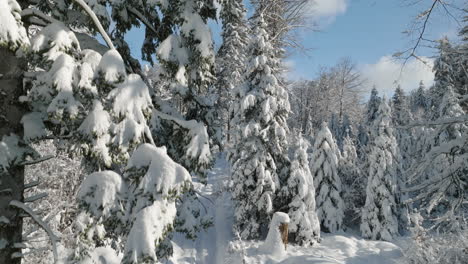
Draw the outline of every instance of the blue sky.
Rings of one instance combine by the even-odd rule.
[[[290,57],[288,63],[292,68],[290,75],[291,79],[310,78],[316,76],[320,66],[331,66],[343,57],[350,57],[368,80],[368,86],[376,85],[379,90],[388,93],[394,89],[396,80],[407,91],[416,88],[420,80],[424,80],[427,85],[431,84],[433,77],[430,67],[411,59],[401,71],[402,61],[393,59],[391,55],[395,53],[412,47],[413,38],[402,33],[405,30],[409,29],[416,15],[431,6],[432,1],[424,0],[416,5],[409,5],[404,0],[318,0],[316,4],[316,13],[320,14],[323,3],[327,12],[319,18],[320,32],[302,32],[304,46],[311,49],[307,56],[297,52]],[[456,21],[445,14],[443,10],[436,10],[428,25],[427,38],[438,39],[445,35],[456,41],[459,26]],[[430,57],[435,56],[435,50],[422,47],[418,50],[419,55],[427,57],[430,66],[432,61]],[[461,1],[451,1],[459,6],[463,6]]]
[[[303,30],[300,33],[304,47],[310,50],[306,53],[293,51],[285,62],[291,69],[287,76],[291,79],[311,79],[315,77],[321,66],[333,66],[341,57],[350,57],[356,64],[368,81],[368,86],[376,85],[378,89],[385,93],[392,93],[397,82],[407,91],[417,87],[420,80],[424,80],[427,85],[431,84],[433,77],[431,67],[422,64],[414,60],[410,60],[402,70],[402,61],[393,59],[391,55],[398,51],[407,50],[413,43],[412,38],[401,33],[409,28],[415,16],[423,10],[431,6],[432,0],[423,0],[415,5],[408,5],[408,0],[315,0],[315,4],[311,1],[311,20],[318,22],[319,31]],[[426,37],[432,39],[438,39],[445,35],[455,40],[459,26],[456,21],[445,14],[443,10],[436,10],[429,23]],[[130,33],[127,38],[135,56],[140,57],[139,49],[142,36],[141,28]],[[428,64],[431,65],[435,50],[421,47],[418,52],[421,55],[427,57]],[[211,22],[214,37],[218,47],[219,41],[220,24]],[[465,0],[451,0],[447,1],[462,7]],[[450,10],[456,14],[455,10]]]

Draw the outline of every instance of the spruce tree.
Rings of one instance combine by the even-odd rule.
[[[316,214],[315,197],[315,188],[313,178],[309,168],[309,163],[307,151],[309,144],[300,134],[295,134],[293,140],[293,156],[291,160],[290,175],[286,184],[282,186],[281,190],[278,195],[278,199],[283,199],[288,201],[288,214],[290,218],[289,231],[294,238],[294,242],[306,246],[312,245],[316,243],[320,240],[320,224]]]
[[[153,115],[151,127],[157,145],[166,146],[171,157],[185,167],[204,182],[206,169],[210,167],[212,163],[211,147],[214,143],[216,112],[213,107],[215,99],[212,91],[215,80],[214,71],[214,56],[213,43],[208,25],[208,19],[214,19],[216,14],[213,1],[191,0],[169,1],[161,5],[161,12],[165,18],[166,26],[171,29],[156,49],[156,54],[160,64],[154,82],[154,89],[159,89],[160,96],[154,93],[153,100],[156,110]]]
[[[343,140],[343,149],[341,157],[339,161],[338,172],[343,185],[343,198],[345,206],[345,218],[344,220],[345,224],[349,226],[354,225],[355,220],[360,218],[360,209],[364,206],[365,200],[365,190],[366,178],[361,173],[360,167],[355,145],[348,133]]]
[[[446,87],[450,85],[455,86],[455,82],[456,78],[454,76],[457,71],[456,67],[456,52],[455,50],[447,38],[439,40],[439,57],[435,60],[433,69],[435,77],[434,78],[435,83],[429,90],[428,101],[428,105],[430,113],[429,117],[431,120],[435,120],[439,118],[439,110],[442,99],[446,90]]]
[[[412,135],[412,129],[403,128],[407,125],[412,121],[412,116],[409,108],[408,99],[401,87],[398,85],[392,98],[392,102],[391,106],[392,110],[392,124],[398,128],[394,130],[395,135],[399,148],[402,160],[401,161],[402,170],[406,170],[411,164],[411,154],[413,143],[411,135]]]
[[[270,65],[276,63],[276,58],[266,30],[267,26],[260,14],[254,22],[253,35],[248,54],[250,60],[245,83],[236,90],[236,102],[234,106],[234,115],[232,128],[233,142],[232,156],[233,198],[235,202],[235,223],[234,227],[240,234],[242,238],[256,238],[265,234],[273,211],[274,194],[279,188],[279,178],[278,174],[282,172],[282,163],[276,157],[281,155],[286,156],[287,136],[288,130],[286,124],[286,120],[289,109],[289,103],[287,99],[287,94],[284,88],[280,86],[275,75],[272,71]]]
[[[412,113],[418,117],[423,117],[423,114],[427,108],[426,88],[422,80],[420,82],[419,86],[417,90],[412,92],[411,95],[410,99],[411,109]]]
[[[371,89],[371,94],[369,100],[367,104],[366,117],[366,124],[368,125],[372,125],[374,121],[377,117],[377,113],[379,108],[379,106],[382,100],[378,95],[378,92],[375,86]]]
[[[248,40],[248,30],[246,18],[246,10],[241,0],[225,0],[221,2],[222,6],[220,13],[220,17],[223,21],[222,44],[218,51],[216,59],[216,75],[217,79],[216,86],[218,97],[217,108],[221,137],[220,141],[229,144],[229,128],[232,117],[232,112],[231,105],[233,98],[233,90],[239,85],[243,83],[245,75],[244,72],[247,60],[246,55]]]
[[[310,163],[312,176],[313,176],[316,193],[316,198],[317,214],[321,225],[321,229],[326,232],[335,232],[341,229],[344,215],[344,203],[341,196],[342,194],[342,186],[340,178],[338,174],[338,163],[340,156],[340,152],[330,131],[325,121],[322,125],[321,129],[316,136]]]
[[[410,201],[417,202],[422,210],[429,219],[435,219],[429,223],[437,226],[442,225],[451,229],[458,229],[461,222],[463,222],[463,216],[468,210],[465,205],[467,196],[466,183],[468,180],[466,176],[468,172],[466,166],[468,160],[467,143],[468,128],[464,123],[456,122],[446,122],[466,115],[465,111],[460,107],[458,96],[452,87],[448,86],[441,102],[438,115],[439,117],[435,122],[439,123],[427,137],[426,142],[430,147],[419,162],[414,164],[410,171],[410,179],[413,184],[408,190],[413,192],[413,196]]]
[[[369,166],[365,206],[362,211],[361,222],[360,229],[363,237],[372,239],[387,240],[392,240],[398,233],[398,218],[399,214],[398,203],[397,183],[398,161],[398,148],[396,140],[393,134],[393,130],[391,126],[391,110],[384,97],[381,103],[375,117],[371,131],[371,135],[370,152],[368,156],[369,162]]]

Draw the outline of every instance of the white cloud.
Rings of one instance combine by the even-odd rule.
[[[383,56],[374,64],[366,64],[361,67],[363,75],[368,81],[369,86],[372,87],[374,84],[381,94],[385,94],[390,97],[393,93],[397,84],[401,85],[402,89],[407,92],[417,88],[421,79],[425,84],[427,88],[434,83],[434,74],[432,71],[434,60],[426,57],[420,58],[426,62],[425,64],[418,60],[414,59],[407,61],[406,65],[403,66],[403,62],[396,60],[390,56]]]
[[[324,18],[328,18],[332,17],[333,18],[338,15],[345,13],[347,8],[347,4],[348,0],[309,0],[311,4],[310,3],[310,7],[312,11],[312,15],[317,18],[323,19]]]

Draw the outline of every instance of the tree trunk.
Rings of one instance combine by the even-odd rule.
[[[21,258],[12,258],[13,253],[21,253],[21,250],[15,247],[15,243],[22,243],[22,228],[23,222],[18,209],[8,206],[12,200],[23,201],[24,181],[24,166],[10,167],[7,172],[0,172],[0,263],[17,264],[21,263]],[[0,57],[2,61],[0,64],[0,139],[11,134],[15,134],[21,137],[23,133],[20,121],[26,110],[18,101],[19,96],[23,93],[22,84],[22,79],[24,66],[21,62],[15,55],[15,53],[6,48],[0,47]]]
[[[280,232],[283,244],[284,244],[285,249],[287,249],[288,239],[288,223],[281,223],[281,225],[279,227]]]

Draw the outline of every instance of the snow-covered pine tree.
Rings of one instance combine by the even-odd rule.
[[[229,134],[230,120],[232,117],[232,111],[231,107],[233,98],[233,91],[236,87],[244,82],[245,75],[244,72],[247,60],[246,55],[248,40],[248,30],[246,18],[246,11],[242,0],[222,0],[221,5],[220,17],[223,21],[222,44],[218,51],[216,59],[216,74],[217,80],[216,84],[218,96],[217,109],[220,128],[220,142],[229,143]]]
[[[338,172],[343,185],[343,198],[345,206],[345,211],[344,224],[348,226],[356,225],[355,223],[359,222],[361,208],[364,206],[365,200],[365,187],[367,179],[361,172],[355,145],[348,133],[343,140],[343,150],[339,161]]]
[[[365,121],[368,126],[372,125],[374,121],[377,117],[377,113],[382,100],[383,99],[378,96],[378,92],[375,86],[371,89],[371,94],[369,100],[367,104],[366,117]]]
[[[338,114],[334,113],[332,113],[329,124],[329,128],[340,150],[342,150],[342,141],[345,133],[340,129],[342,129],[341,120],[339,120],[339,118]]]
[[[366,108],[366,114],[364,119],[364,123],[358,127],[358,153],[360,158],[365,161],[368,150],[367,146],[368,146],[370,139],[370,128],[375,120],[378,109],[382,99],[378,96],[378,92],[375,85],[371,91],[371,93]],[[368,165],[364,161],[363,166],[363,171],[367,170],[366,166]]]
[[[0,263],[6,263],[17,264],[21,263],[21,258],[13,258],[14,254],[21,256],[21,249],[16,246],[22,243],[23,220],[20,215],[21,209],[9,205],[13,201],[23,202],[25,185],[24,170],[24,162],[32,151],[22,139],[23,130],[20,122],[22,117],[27,111],[16,99],[23,94],[22,81],[27,64],[23,52],[29,48],[30,42],[25,28],[21,19],[21,7],[16,0],[0,1],[0,54],[2,61],[0,68],[0,176],[0,240],[2,245],[0,252]]]
[[[338,172],[338,164],[340,157],[340,152],[330,131],[326,122],[322,123],[321,130],[317,133],[310,162],[311,170],[312,175],[316,192],[316,211],[320,222],[321,228],[324,232],[335,232],[341,229],[344,215],[344,203],[342,197],[342,184]]]
[[[364,123],[360,123],[357,128],[357,133],[356,137],[357,141],[356,144],[358,156],[360,160],[364,161],[365,159],[366,151],[366,147],[368,143],[369,137],[368,133],[367,132],[367,128]]]
[[[427,108],[426,88],[423,81],[420,81],[419,86],[417,90],[413,90],[411,94],[410,95],[410,103],[411,107],[410,108],[414,116],[415,116],[419,118],[425,117],[424,116],[425,111]]]
[[[191,0],[182,0],[160,3],[160,9],[168,24],[164,26],[174,30],[166,34],[166,38],[162,40],[156,51],[160,66],[157,71],[154,89],[163,90],[158,93],[164,97],[153,96],[153,100],[156,110],[153,114],[152,130],[158,145],[167,146],[169,155],[175,160],[185,166],[190,172],[199,176],[203,180],[207,168],[211,166],[212,161],[210,140],[214,140],[215,131],[214,127],[215,113],[213,106],[215,99],[212,93],[212,86],[215,80],[214,73],[214,58],[213,43],[210,30],[207,24],[208,19],[214,19],[216,14],[213,1]]]
[[[408,191],[412,191],[414,195],[409,201],[418,203],[423,212],[427,214],[432,225],[437,226],[444,225],[450,229],[457,229],[464,220],[468,211],[467,205],[467,189],[466,187],[468,171],[466,165],[468,158],[468,140],[468,128],[463,122],[452,122],[455,120],[467,114],[460,106],[458,97],[451,85],[445,87],[445,94],[441,101],[438,118],[435,122],[437,125],[429,135],[426,141],[430,146],[429,150],[418,163],[414,164],[410,171],[410,179],[413,183],[412,187],[408,188]]]
[[[383,98],[375,117],[371,131],[371,139],[369,147],[370,151],[368,155],[369,165],[365,206],[362,211],[360,228],[363,237],[372,239],[391,240],[397,235],[399,226],[398,221],[399,213],[398,202],[399,202],[397,182],[398,164],[398,146],[391,125],[391,110],[385,98]]]
[[[83,211],[77,219],[76,228],[79,238],[73,257],[75,261],[94,259],[96,251],[123,252],[124,263],[139,263],[143,261],[156,261],[171,254],[170,240],[172,229],[186,233],[188,237],[193,237],[200,226],[194,226],[200,215],[200,207],[184,198],[194,198],[190,175],[185,169],[171,160],[164,149],[155,147],[149,130],[148,121],[153,107],[148,87],[138,74],[128,74],[124,60],[116,49],[96,18],[83,1],[75,0],[89,13],[110,49],[102,55],[93,50],[82,50],[76,34],[60,21],[46,16],[34,9],[34,14],[45,19],[44,27],[31,37],[31,69],[40,71],[29,73],[25,79],[27,94],[20,98],[23,103],[27,103],[31,112],[21,118],[24,129],[23,140],[15,136],[4,137],[0,149],[2,170],[24,160],[25,156],[34,154],[25,143],[33,142],[47,136],[53,136],[69,140],[75,146],[75,150],[84,151],[88,171],[100,170],[87,176],[80,190],[79,198]],[[20,25],[17,13],[21,12],[20,7],[11,0],[5,15],[2,19],[13,19],[7,28],[17,33],[7,32],[6,36],[20,36],[24,30],[13,27],[12,21]],[[191,153],[197,153],[207,144],[196,144],[201,141],[188,144]],[[5,250],[5,263],[10,262],[10,255],[19,250],[10,245],[6,247],[12,251]],[[58,241],[39,218],[34,218],[49,234],[54,244]],[[19,200],[13,204],[29,213],[35,214]],[[145,239],[135,234],[141,228],[145,230]],[[97,248],[108,243],[113,244],[114,249]],[[15,233],[21,237],[21,228],[15,225]],[[14,241],[15,237],[8,234],[8,239]],[[12,43],[19,44],[15,38]],[[116,172],[123,172],[123,177]],[[202,225],[209,224],[203,221]]]
[[[392,98],[391,111],[392,109],[392,124],[398,128],[394,130],[394,133],[399,147],[401,158],[402,158],[401,163],[402,169],[405,170],[411,165],[411,154],[413,146],[413,141],[411,137],[413,130],[408,128],[402,128],[408,124],[413,120],[409,107],[408,98],[399,84],[396,89]],[[404,179],[400,179],[404,182],[407,181]]]
[[[282,186],[277,198],[288,201],[287,208],[287,212],[290,218],[289,231],[294,238],[293,241],[301,245],[310,246],[320,241],[320,224],[316,214],[315,199],[315,188],[312,175],[309,168],[309,163],[307,151],[309,147],[309,142],[303,138],[301,134],[297,132],[291,142],[293,142],[290,175],[286,184]]]
[[[435,61],[433,69],[434,73],[434,78],[435,84],[429,89],[428,94],[428,108],[430,112],[429,117],[431,120],[435,120],[439,118],[439,114],[440,104],[445,92],[446,87],[450,85],[453,87],[455,84],[455,75],[457,71],[456,66],[457,59],[456,58],[456,51],[447,38],[442,38],[444,39],[439,40],[439,55]]]
[[[267,26],[264,22],[261,14],[254,22],[253,34],[248,53],[249,61],[246,82],[235,90],[236,101],[234,108],[234,116],[232,124],[233,147],[231,151],[233,190],[233,198],[235,202],[235,228],[240,234],[242,238],[255,238],[266,235],[270,218],[273,211],[273,199],[279,183],[279,175],[284,167],[282,162],[276,158],[281,155],[287,160],[287,154],[286,150],[288,129],[286,125],[286,121],[289,110],[289,104],[286,91],[279,84],[269,65],[275,62],[276,58],[266,30]]]

